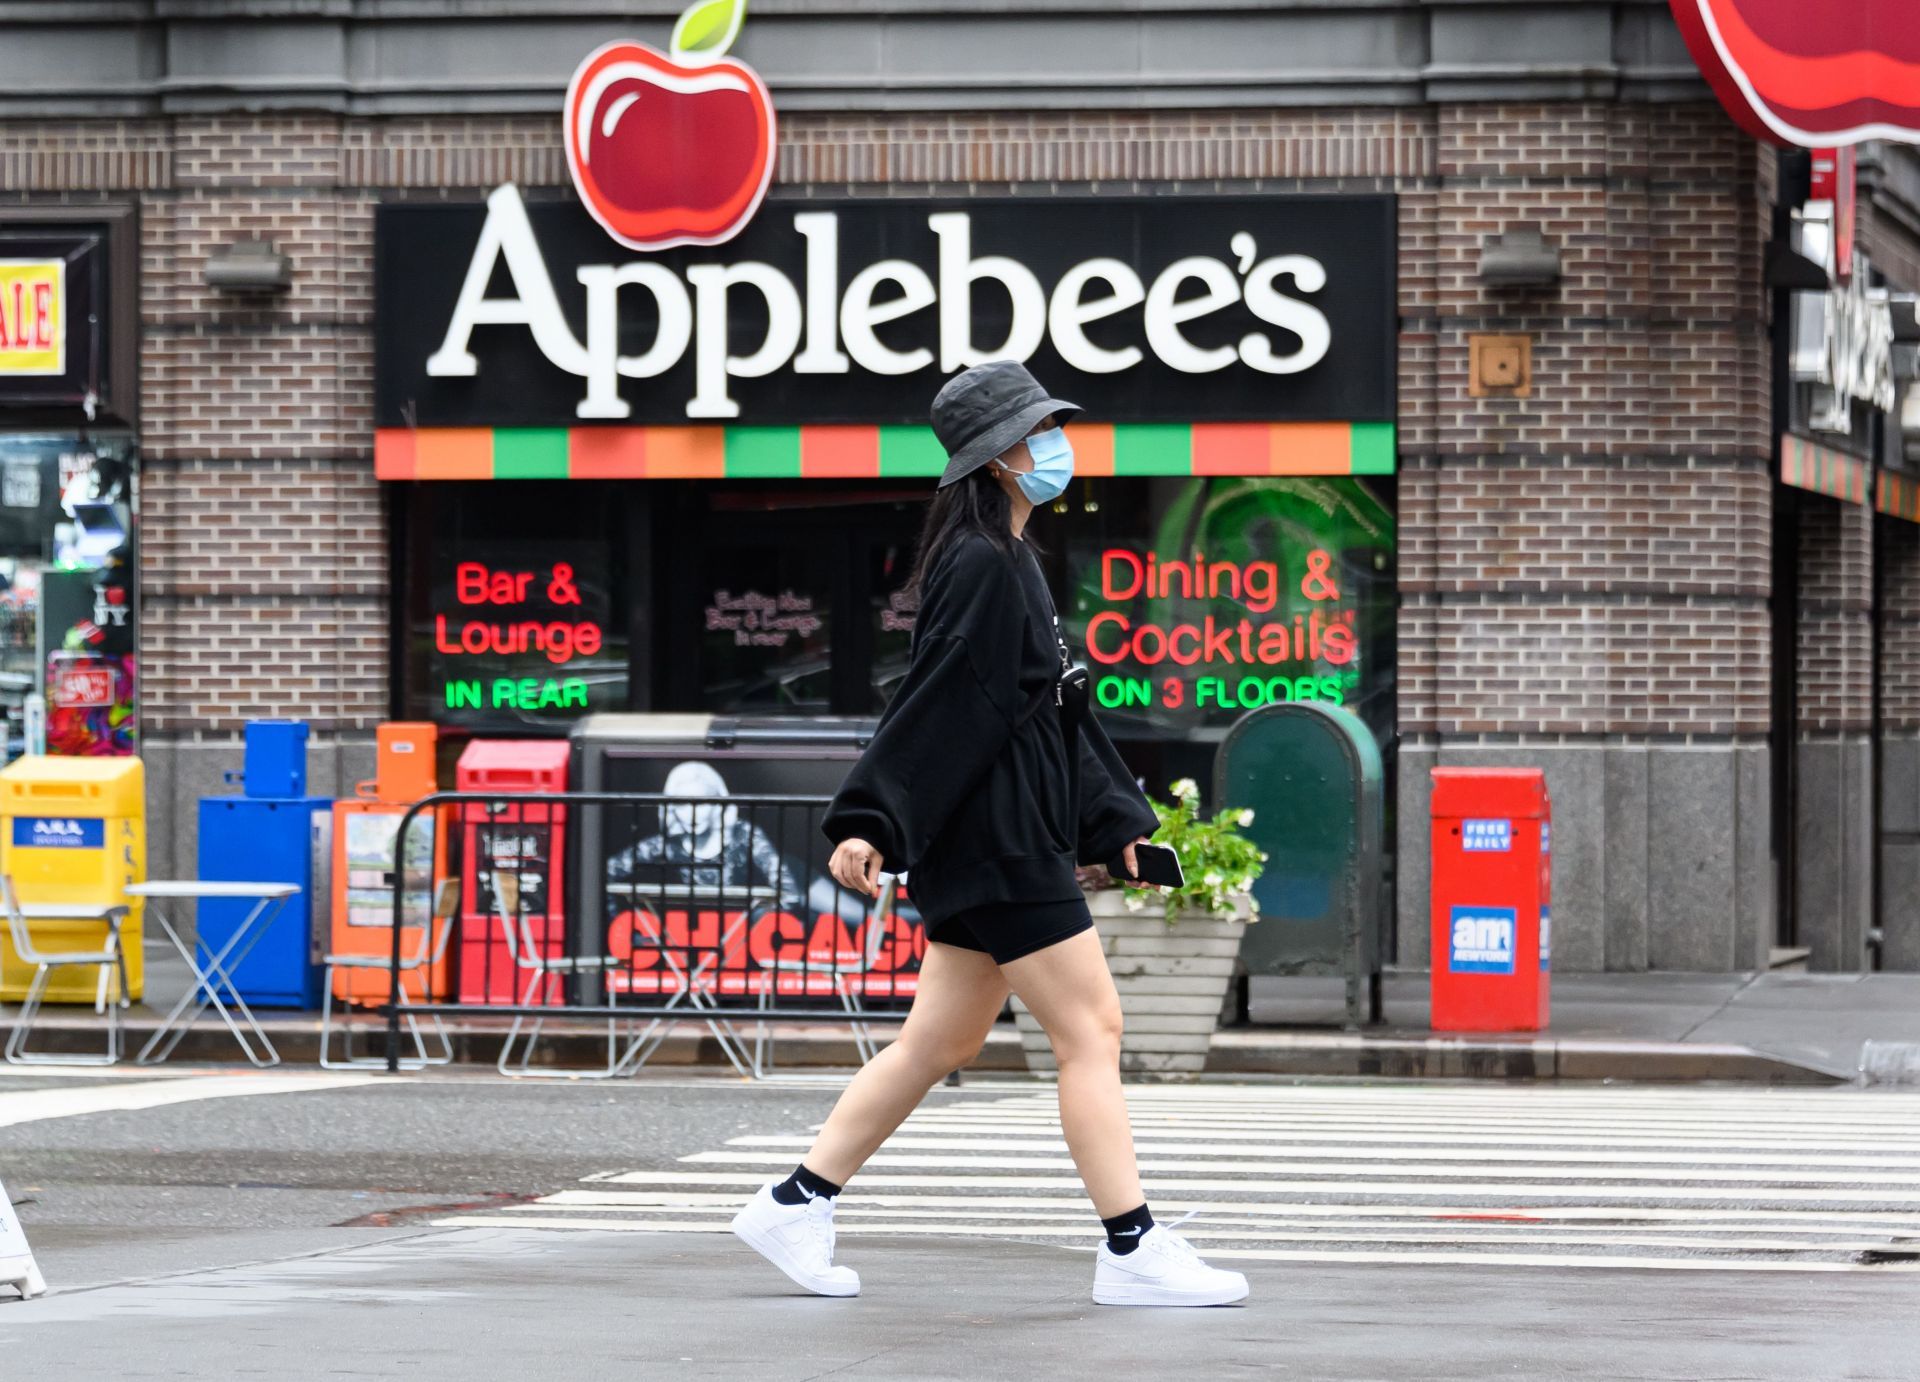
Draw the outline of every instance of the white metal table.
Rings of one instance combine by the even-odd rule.
[[[195,948],[187,944],[164,913],[151,905],[148,910],[193,973],[195,982],[169,1013],[135,1058],[141,1064],[167,1060],[187,1031],[209,1006],[215,1008],[251,1063],[262,1068],[279,1064],[279,1055],[233,983],[232,973],[247,957],[290,898],[302,891],[294,884],[196,880],[157,880],[126,887],[125,895],[154,902],[198,901],[212,899],[253,900],[256,904],[216,953],[211,950],[205,968],[195,959]],[[265,1052],[264,1060],[235,1019],[235,1011]]]

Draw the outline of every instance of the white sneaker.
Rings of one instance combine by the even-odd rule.
[[[1138,1247],[1128,1255],[1114,1254],[1104,1241],[1099,1247],[1092,1298],[1096,1304],[1132,1306],[1215,1306],[1236,1303],[1249,1296],[1249,1284],[1242,1274],[1207,1266],[1188,1242],[1169,1228],[1157,1224],[1141,1237]]]
[[[733,1217],[731,1231],[802,1287],[823,1296],[850,1297],[860,1294],[860,1279],[853,1269],[833,1264],[835,1234],[832,1221],[833,1199],[820,1195],[800,1205],[790,1206],[776,1201],[771,1193],[774,1182],[769,1182]]]

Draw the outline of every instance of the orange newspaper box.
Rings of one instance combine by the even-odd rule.
[[[450,817],[443,809],[420,812],[407,830],[405,861],[394,858],[398,829],[412,804],[436,792],[437,726],[422,722],[390,722],[376,727],[376,779],[356,785],[356,798],[333,803],[331,950],[338,955],[390,956],[394,888],[397,882],[405,891],[400,954],[404,960],[419,952],[423,930],[433,925],[434,891],[446,876]],[[385,1003],[390,989],[385,969],[336,968],[331,987],[335,998],[364,1004]],[[448,992],[448,963],[443,958],[414,972],[405,982],[413,998],[444,998]],[[427,936],[428,955],[435,954],[441,938],[437,933]]]
[[[437,882],[447,876],[447,818],[443,810],[419,812],[407,830],[406,857],[396,874],[395,848],[399,827],[408,805],[343,799],[333,804],[332,891],[332,953],[342,955],[390,956],[394,882],[401,879],[405,892],[401,941],[403,960],[419,953],[423,929],[433,924],[433,901]],[[336,968],[332,977],[334,998],[364,1004],[385,1003],[390,990],[387,969]],[[448,966],[444,958],[404,978],[411,998],[444,998],[448,991]],[[436,932],[426,940],[430,956],[441,939]]]
[[[1542,770],[1434,768],[1431,804],[1431,1026],[1435,1031],[1518,1032],[1542,1030],[1548,1024],[1550,979],[1550,804]]]
[[[356,794],[360,799],[389,803],[413,803],[437,791],[437,726],[422,722],[391,722],[379,725],[376,730],[376,777],[371,783],[357,783]]]

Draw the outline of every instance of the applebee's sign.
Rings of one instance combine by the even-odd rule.
[[[758,424],[924,422],[926,403],[950,372],[987,358],[1023,358],[1052,388],[1102,420],[1389,420],[1393,417],[1394,205],[1392,197],[1186,196],[773,200],[722,246],[686,243],[639,255],[618,253],[599,220],[576,205],[506,185],[479,204],[391,204],[376,211],[376,413],[379,426],[663,424],[735,420]]]
[[[571,77],[565,104],[564,140],[575,189],[593,216],[620,244],[642,251],[726,241],[751,219],[766,194],[776,133],[773,106],[764,84],[749,66],[723,56],[740,33],[747,0],[701,0],[678,18],[667,55],[631,40],[609,43],[592,52]]]
[[[1669,0],[1675,20],[1695,62],[1731,116],[1751,133],[1781,143],[1818,147],[1850,144],[1869,139],[1913,140],[1920,137],[1920,4],[1905,0]]]

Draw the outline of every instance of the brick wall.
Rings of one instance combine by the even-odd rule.
[[[1920,525],[1896,520],[1882,520],[1875,533],[1881,567],[1881,714],[1879,728],[1884,732],[1910,735],[1920,731]]]
[[[1760,180],[1772,170],[1715,108],[1589,105],[1441,108],[1436,129],[1437,194],[1402,211],[1431,220],[1433,294],[1423,299],[1403,294],[1403,311],[1420,314],[1422,330],[1403,335],[1402,398],[1400,724],[1408,735],[1757,735],[1768,720],[1769,413]],[[1562,251],[1562,283],[1545,291],[1486,289],[1476,277],[1481,245],[1508,226],[1534,224]],[[1468,337],[1479,331],[1532,336],[1534,389],[1529,399],[1468,397]]]
[[[791,116],[783,122],[777,180],[788,185],[887,185],[908,193],[983,183],[1043,195],[1055,184],[1395,190],[1400,195],[1402,724],[1411,733],[1751,733],[1765,727],[1766,393],[1756,193],[1768,162],[1711,107],[1621,107],[1601,102],[1382,110],[955,116]],[[0,196],[40,199],[102,194],[138,198],[143,228],[144,559],[148,728],[168,735],[227,730],[252,714],[303,710],[324,729],[362,730],[386,711],[388,578],[381,497],[370,471],[371,211],[381,197],[478,194],[506,179],[534,188],[566,184],[557,118],[546,116],[366,119],[304,115],[0,124]],[[1536,223],[1563,251],[1564,282],[1546,293],[1488,293],[1474,275],[1482,240],[1516,223]],[[241,235],[264,236],[294,259],[294,290],[259,303],[203,288],[207,256]],[[1536,389],[1530,400],[1468,400],[1466,336],[1480,329],[1533,334]]]
[[[1799,496],[1799,619],[1796,634],[1799,729],[1803,736],[1868,731],[1872,720],[1873,513],[1866,507],[1812,494]]]

